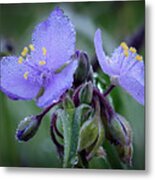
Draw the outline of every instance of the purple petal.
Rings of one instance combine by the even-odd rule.
[[[133,66],[131,66],[128,70],[127,72],[126,70],[126,74],[130,74],[130,76],[135,78],[140,83],[144,86],[144,62],[143,61],[139,61],[135,60],[138,61],[134,63]]]
[[[102,45],[102,38],[101,31],[102,30],[98,29],[95,34],[94,41],[95,49],[98,60],[101,67],[104,72],[105,73],[111,76],[111,75],[115,75],[119,74],[117,72],[118,68],[115,66],[114,65],[114,61],[113,61],[105,55]]]
[[[36,86],[27,80],[25,80],[23,76],[25,72],[26,72],[28,68],[23,64],[19,64],[18,62],[18,58],[14,56],[7,56],[9,57],[4,57],[0,62],[0,90],[1,90],[11,98],[14,99],[23,99],[28,100],[34,98],[37,94],[39,90],[40,87]]]
[[[75,30],[73,25],[67,16],[65,16],[62,10],[58,8],[56,8],[51,14],[48,19],[36,26],[36,27],[32,36],[32,42],[34,45],[35,49],[36,50],[32,52],[32,57],[35,61],[46,60],[47,66],[50,69],[56,70],[57,69],[61,66],[68,60],[70,59],[71,55],[73,55],[75,51],[75,34],[76,36]],[[43,47],[45,47],[47,51],[46,56],[43,55],[42,50]]]
[[[113,75],[118,75],[118,77],[121,73],[122,65],[126,60],[126,57],[124,55],[123,50],[121,46],[117,47],[119,48],[116,48],[112,54],[111,59],[111,70]]]
[[[73,75],[75,71],[77,66],[77,62],[75,61],[70,64],[58,74],[55,74],[51,80],[48,85],[45,89],[45,91],[43,95],[38,100],[37,105],[40,107],[44,107],[48,106],[54,102],[54,101],[58,101],[60,97],[64,92],[70,88],[71,88],[73,81]]]
[[[129,53],[128,57],[127,57],[122,61],[122,65],[120,70],[120,74],[125,74],[129,71],[131,71],[129,70],[133,68],[132,67],[136,65],[136,64],[140,62],[134,58],[137,56],[137,53],[134,53],[130,52],[130,50],[127,52]]]
[[[141,104],[144,105],[144,83],[143,85],[140,81],[133,77],[129,75],[125,75],[127,76],[120,76],[119,78],[119,82],[120,86],[124,88],[133,98]]]

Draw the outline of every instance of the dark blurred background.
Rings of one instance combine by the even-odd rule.
[[[123,40],[130,42],[136,39],[132,38],[138,33],[143,31],[145,16],[145,1],[122,1],[110,2],[86,2],[62,3],[18,4],[0,4],[0,27],[1,55],[6,54],[19,54],[23,47],[31,42],[31,35],[35,25],[48,17],[48,16],[55,6],[59,6],[64,10],[65,14],[69,16],[76,28],[77,34],[77,48],[85,50],[91,59],[93,59],[95,54],[93,40],[95,31],[99,26],[103,32],[104,49],[110,54]],[[34,102],[18,101],[13,101],[7,98],[4,94],[0,92],[0,166],[15,166],[38,167],[61,167],[61,163],[56,154],[56,150],[50,139],[49,127],[50,123],[50,114],[44,119],[40,128],[35,137],[27,143],[19,143],[15,138],[15,134],[17,126],[21,119],[31,114],[36,114],[42,110],[36,107]],[[129,120],[133,129],[134,152],[133,165],[130,169],[145,169],[145,123],[144,108],[140,105],[125,92],[121,88],[117,87],[112,93],[115,109]],[[94,158],[91,163],[91,168],[104,168],[102,159],[99,160]],[[145,55],[144,48],[144,43],[142,40],[137,48],[138,48],[140,54]],[[140,38],[141,40],[144,36],[144,31]]]

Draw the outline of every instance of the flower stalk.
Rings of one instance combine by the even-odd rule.
[[[111,84],[105,91],[103,95],[105,98],[115,87],[115,85]]]

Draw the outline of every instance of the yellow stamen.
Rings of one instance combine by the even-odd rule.
[[[22,50],[21,54],[24,58],[26,56],[28,52],[28,48],[26,47],[24,47],[23,52]]]
[[[128,50],[128,47],[126,43],[124,42],[123,41],[120,45],[124,50]]]
[[[31,51],[34,51],[35,49],[33,44],[30,44],[29,47]]]
[[[136,49],[132,47],[130,47],[130,51],[133,53],[136,53]]]
[[[27,80],[28,79],[28,75],[29,73],[30,72],[26,71],[23,76],[25,77],[23,78]]]
[[[46,63],[46,61],[42,60],[40,62],[39,60],[39,65],[45,65]]]
[[[142,59],[142,56],[138,55],[136,56],[136,60],[141,61],[142,61],[143,57]]]
[[[45,47],[42,47],[42,51],[44,56],[46,56],[47,50]]]
[[[23,60],[24,59],[20,56],[18,59],[18,63],[21,64],[22,64]]]
[[[128,50],[124,50],[124,54],[127,58],[129,54]]]

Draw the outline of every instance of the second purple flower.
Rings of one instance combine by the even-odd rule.
[[[99,63],[103,71],[111,77],[111,81],[113,85],[118,85],[120,86],[124,89],[137,101],[141,104],[144,105],[144,64],[142,56],[138,55],[135,48],[131,47],[129,48],[125,42],[122,42],[120,46],[116,49],[114,51],[111,57],[106,56],[104,51],[102,47],[102,40],[101,33],[100,29],[98,29],[95,34],[94,42],[95,46],[96,54],[99,61]]]

